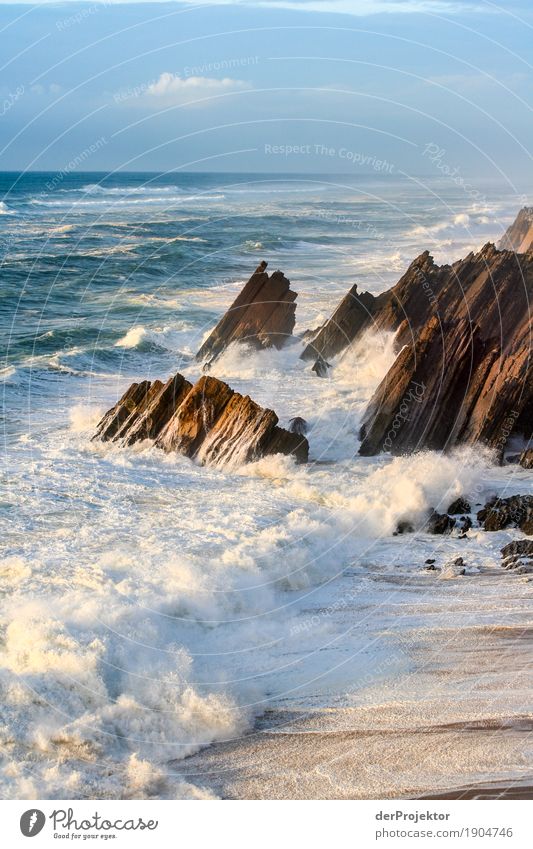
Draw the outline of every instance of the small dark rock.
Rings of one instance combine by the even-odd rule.
[[[328,373],[328,370],[331,366],[320,354],[312,367],[312,371],[316,373],[318,377],[323,378],[327,377]]]
[[[467,500],[461,497],[459,497],[453,501],[447,509],[447,513],[451,515],[467,514],[471,512],[471,506]]]
[[[414,529],[413,525],[407,521],[403,520],[398,523],[396,530],[393,535],[401,535],[407,533],[413,533]]]
[[[429,558],[431,559],[426,559],[425,563],[431,565],[435,563],[435,559],[433,559]]]
[[[308,426],[306,420],[301,417],[295,417],[289,420],[289,432],[294,433],[300,435],[305,435],[308,430]]]

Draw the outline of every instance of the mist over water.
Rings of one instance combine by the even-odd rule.
[[[382,678],[392,688],[406,661],[382,665],[388,648],[376,635],[387,628],[414,630],[423,623],[427,594],[412,599],[409,618],[394,620],[394,605],[401,603],[428,556],[441,563],[464,551],[455,535],[438,541],[419,530],[430,507],[442,510],[459,494],[480,505],[490,494],[531,491],[525,470],[496,468],[490,452],[462,450],[446,456],[427,452],[404,458],[357,456],[359,423],[369,398],[395,357],[391,334],[368,335],[334,362],[330,380],[319,380],[301,360],[298,340],[281,351],[255,352],[232,346],[214,365],[212,374],[276,411],[283,426],[296,414],[308,420],[311,464],[299,468],[287,457],[271,457],[245,467],[207,468],[143,445],[127,449],[89,442],[96,421],[135,378],[163,379],[180,370],[189,380],[200,376],[192,355],[262,258],[286,273],[298,295],[296,334],[320,324],[354,283],[375,293],[392,285],[421,250],[429,249],[440,263],[451,261],[500,236],[521,203],[514,195],[487,186],[487,203],[475,204],[456,187],[435,180],[426,188],[395,177],[336,178],[211,175],[70,175],[48,187],[53,175],[0,176],[1,316],[2,466],[0,592],[0,794],[8,798],[203,797],[213,792],[200,781],[184,779],[178,763],[211,743],[240,738],[268,708],[311,709],[363,701]],[[471,531],[469,577],[491,568],[506,589],[513,580],[513,604],[500,606],[504,591],[492,592],[476,607],[466,588],[468,614],[462,625],[527,621],[526,584],[499,569],[499,549],[516,531],[487,535]],[[489,701],[491,716],[510,712],[497,688]],[[451,597],[445,580],[431,584],[432,604]],[[416,534],[393,537],[399,520],[413,523]],[[481,708],[465,693],[465,711],[474,718]],[[352,601],[328,616],[320,611],[344,598]],[[442,705],[454,697],[443,688]]]

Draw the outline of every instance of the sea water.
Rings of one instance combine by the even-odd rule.
[[[281,351],[230,347],[213,367],[212,374],[276,411],[283,426],[295,415],[308,420],[311,463],[303,467],[280,455],[244,467],[208,468],[143,444],[128,449],[89,441],[97,421],[135,379],[167,378],[178,370],[194,381],[201,373],[194,352],[262,259],[285,272],[298,295],[296,335],[323,323],[352,284],[376,294],[394,284],[417,254],[428,248],[438,262],[450,262],[501,236],[523,201],[510,189],[490,185],[476,201],[445,180],[410,181],[396,176],[349,177],[181,174],[80,174],[0,174],[2,460],[0,594],[0,795],[6,798],[205,797],[213,794],[207,782],[184,780],[178,763],[215,742],[240,739],[267,710],[362,704],[371,709],[375,687],[399,688],[410,662],[404,651],[395,656],[379,633],[423,628],[438,640],[443,619],[427,619],[428,609],[447,609],[446,627],[521,626],[528,623],[528,580],[501,570],[499,548],[520,533],[469,531],[469,540],[430,537],[421,530],[429,508],[443,510],[459,494],[470,499],[474,511],[493,493],[531,492],[530,474],[517,467],[498,468],[491,453],[480,448],[400,457],[358,457],[358,430],[366,404],[395,357],[392,334],[368,334],[334,362],[329,379],[320,381],[300,359],[299,339]],[[502,681],[485,704],[465,697],[462,711],[470,718],[510,714]],[[433,577],[415,594],[427,557],[442,565],[459,554],[468,560],[467,576]],[[485,570],[497,579],[482,596],[472,582]],[[393,535],[401,520],[414,524],[415,534]],[[440,692],[440,711],[451,710],[452,695]],[[419,676],[411,690],[428,684]]]

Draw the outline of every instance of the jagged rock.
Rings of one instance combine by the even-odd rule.
[[[533,572],[533,540],[525,540],[512,541],[501,549],[502,559],[502,567],[508,570],[514,570],[521,574],[525,574]]]
[[[495,497],[489,500],[483,509],[477,513],[478,522],[483,525],[485,531],[498,531],[510,526],[518,527],[527,534],[533,534],[533,495],[517,495],[502,499]]]
[[[291,335],[295,324],[295,314],[297,293],[290,289],[290,282],[280,270],[273,272],[270,276],[266,273],[267,263],[263,260],[228,310],[202,345],[196,356],[198,361],[208,361],[208,366],[232,342],[244,342],[257,348],[274,347],[281,349]]]
[[[374,316],[374,325],[397,329],[397,343],[404,346],[371,400],[363,419],[361,454],[368,455],[384,451],[403,453],[422,448],[442,450],[461,442],[472,443],[481,441],[497,449],[501,457],[510,434],[530,434],[533,406],[533,360],[530,356],[530,324],[529,307],[533,293],[533,251],[527,254],[499,251],[490,244],[452,265],[436,266],[429,255],[423,254],[392,291],[393,295]]]
[[[467,500],[461,497],[457,497],[449,506],[446,512],[451,515],[467,514],[471,512],[471,506]]]
[[[235,465],[279,453],[295,456],[298,462],[307,462],[309,446],[304,436],[278,427],[278,418],[272,410],[262,408],[248,397],[235,392],[226,383],[209,376],[204,376],[193,386],[179,373],[163,384],[159,381],[132,385],[113,408],[104,416],[98,426],[94,439],[112,440],[127,445],[150,438],[156,446],[168,452],[175,451],[204,463]]]
[[[118,434],[117,438],[122,438],[125,444],[129,445],[145,439],[155,440],[190,391],[193,385],[178,373],[163,385],[158,381],[154,381],[143,409],[138,411],[134,421],[129,419]]]
[[[349,345],[370,321],[375,307],[376,298],[368,292],[357,294],[357,285],[354,285],[338,306],[332,316],[318,331],[304,349],[301,358],[305,360],[312,360],[332,358]]]
[[[133,383],[115,405],[106,413],[97,426],[96,432],[93,439],[99,439],[104,441],[113,440],[131,416],[135,417],[139,408],[143,408],[147,400],[150,389],[152,385],[149,381],[144,381],[140,383]],[[162,387],[163,384],[158,384]]]
[[[304,435],[307,433],[308,427],[306,420],[301,417],[295,417],[289,420],[289,432],[300,435]]]
[[[498,244],[499,249],[505,249],[521,253],[527,252],[533,245],[533,207],[524,207],[519,212],[515,220],[510,226]]]
[[[451,532],[455,526],[456,520],[446,514],[440,514],[433,510],[428,519],[426,526],[427,532],[431,534],[446,534]]]
[[[526,469],[533,469],[533,449],[531,448],[524,451],[520,456],[518,461],[521,466]]]

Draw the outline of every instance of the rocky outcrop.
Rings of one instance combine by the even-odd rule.
[[[510,226],[498,244],[499,249],[506,249],[521,253],[525,253],[533,247],[533,207],[524,207],[519,212],[515,220]]]
[[[498,251],[491,243],[452,265],[437,266],[428,254],[420,256],[392,291],[394,295],[373,316],[375,326],[397,329],[397,344],[402,347],[395,362],[377,389],[363,418],[360,453],[368,455],[384,451],[403,453],[420,448],[445,449],[460,442],[473,443],[481,441],[495,448],[502,455],[509,436],[514,433],[530,436],[533,407],[533,359],[530,355],[530,304],[533,293],[533,251],[522,255],[507,251]]]
[[[508,570],[513,570],[520,574],[528,574],[533,572],[533,540],[522,539],[509,543],[501,549],[502,561],[502,567]]]
[[[462,497],[458,497],[448,506],[447,513],[450,515],[460,515],[469,514],[471,511],[471,504]]]
[[[533,495],[517,495],[502,499],[493,497],[477,515],[478,522],[483,525],[484,531],[498,531],[510,527],[518,527],[526,534],[533,535]]]
[[[131,386],[117,403],[102,419],[93,438],[128,445],[147,439],[166,452],[178,452],[203,463],[233,466],[274,454],[293,455],[298,462],[307,462],[309,444],[302,434],[290,432],[278,426],[278,418],[272,410],[262,408],[248,397],[235,392],[225,383],[213,377],[204,376],[193,386],[179,373],[163,384],[159,381],[136,383]]]
[[[266,271],[267,263],[263,260],[228,310],[202,345],[196,356],[197,360],[209,363],[218,357],[227,346],[233,342],[244,342],[256,348],[274,347],[281,348],[292,334],[295,323],[295,314],[297,293],[290,289],[290,282],[281,271],[275,271],[269,276]]]

